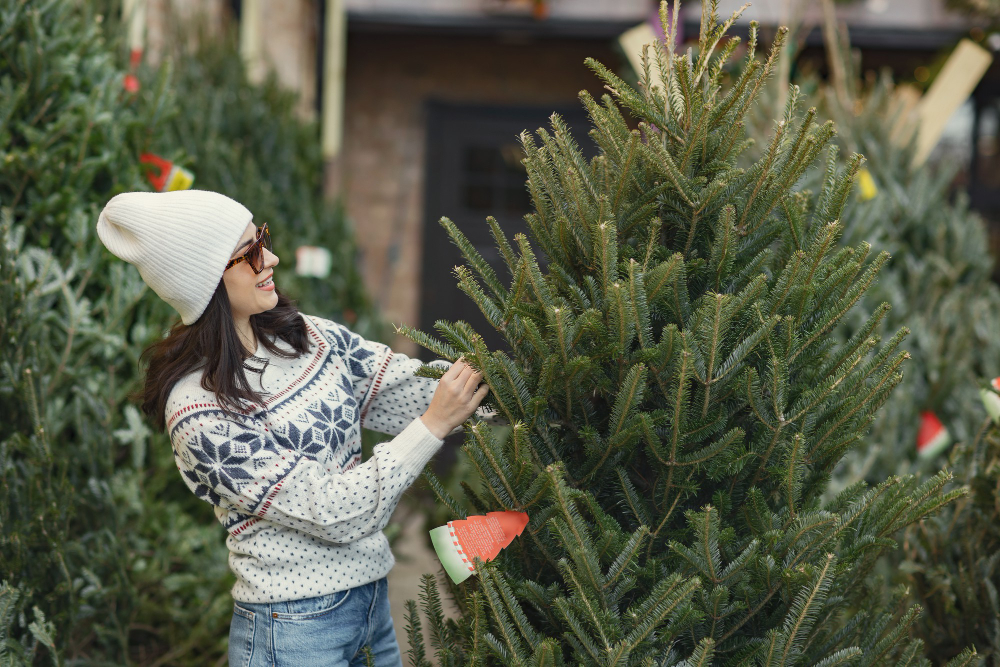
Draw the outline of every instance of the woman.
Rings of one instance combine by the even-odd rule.
[[[441,445],[444,437],[468,419],[488,393],[481,374],[459,359],[439,381],[413,376],[421,362],[364,339],[335,322],[301,314],[274,286],[278,257],[271,252],[268,225],[255,226],[250,211],[222,194],[198,191],[124,194],[113,197],[100,215],[97,233],[111,252],[137,266],[145,282],[180,313],[182,322],[143,353],[148,362],[143,393],[143,410],[161,428],[167,428],[182,479],[197,496],[211,503],[228,533],[229,563],[236,576],[229,653],[230,665],[361,665],[368,645],[377,665],[402,665],[386,593],[386,575],[395,561],[382,531],[402,494]],[[368,461],[361,462],[361,425],[396,437],[377,446]]]

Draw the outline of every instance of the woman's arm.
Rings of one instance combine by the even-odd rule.
[[[316,317],[310,317],[311,322],[320,330],[331,346],[331,353],[340,356],[352,381],[363,427],[391,435],[399,434],[415,419],[426,412],[438,385],[438,380],[413,375],[425,362],[394,351],[384,344],[364,339],[336,322]],[[439,360],[430,364],[450,368],[451,362]]]
[[[242,424],[226,418],[216,404],[198,403],[198,407],[183,414],[168,425],[176,462],[188,487],[199,497],[214,505],[252,515],[337,543],[349,543],[380,530],[386,525],[403,491],[410,486],[443,442],[430,432],[421,419],[415,419],[394,439],[375,447],[373,455],[365,462],[347,471],[329,468],[292,450],[280,446],[264,424],[249,418]],[[175,414],[180,406],[168,406],[168,414]]]

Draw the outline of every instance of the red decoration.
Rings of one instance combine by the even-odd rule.
[[[126,91],[130,93],[136,93],[140,88],[140,83],[138,78],[135,73],[142,58],[142,49],[132,49],[130,53],[130,62],[129,73],[125,75],[123,82],[123,86]]]
[[[918,455],[923,458],[930,458],[935,456],[945,449],[951,442],[950,434],[935,414],[925,410],[921,415],[921,422],[917,437],[917,447]]]
[[[474,562],[477,558],[484,563],[494,559],[502,549],[509,545],[514,538],[520,534],[528,523],[527,513],[514,511],[489,512],[486,516],[472,515],[463,520],[450,521],[447,525],[431,530],[430,534],[434,548],[445,570],[456,584],[468,578],[474,571]]]
[[[189,171],[176,165],[171,161],[151,153],[142,153],[140,157],[140,163],[146,165],[146,176],[152,186],[159,192],[189,189],[193,183],[194,175]]]

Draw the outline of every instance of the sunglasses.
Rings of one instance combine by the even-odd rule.
[[[249,246],[244,254],[229,261],[224,270],[226,270],[239,263],[245,261],[249,264],[255,274],[261,273],[264,269],[264,258],[263,249],[266,248],[269,252],[272,249],[271,240],[266,221],[257,231],[256,240]]]

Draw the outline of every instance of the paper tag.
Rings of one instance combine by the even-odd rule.
[[[166,191],[174,191],[190,189],[193,184],[194,176],[192,172],[184,168],[175,165],[172,169],[168,178],[168,182],[166,187]]]
[[[921,422],[917,438],[917,449],[919,457],[927,459],[933,458],[946,449],[951,442],[951,437],[948,430],[934,413],[927,411],[921,413]]]
[[[997,394],[986,389],[981,389],[980,394],[986,411],[996,424],[1000,425],[1000,398]],[[998,392],[1000,392],[1000,376],[991,382],[992,387]]]
[[[321,278],[325,278],[329,276],[332,265],[332,256],[330,251],[326,248],[315,246],[300,246],[295,250],[296,262],[296,273],[301,276],[307,276]]]
[[[450,521],[446,526],[439,527],[430,531],[432,542],[439,559],[447,573],[457,585],[474,573],[474,562],[476,558],[484,562],[492,560],[498,555],[499,551],[510,544],[514,538],[521,533],[528,522],[528,516],[525,512],[503,511],[489,513],[485,516],[479,515],[470,516],[463,520]]]
[[[867,168],[863,168],[858,171],[857,180],[860,190],[858,199],[861,201],[869,201],[877,196],[878,190],[874,180],[870,172]]]

